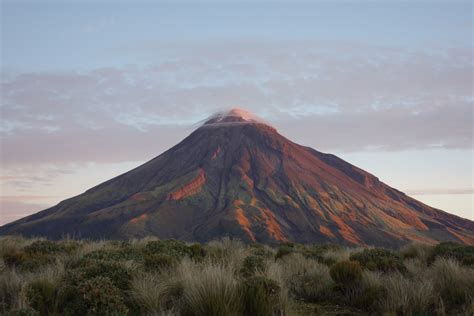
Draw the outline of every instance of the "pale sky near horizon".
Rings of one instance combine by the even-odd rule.
[[[431,206],[474,220],[473,117],[473,6],[471,1],[227,1],[219,2],[189,1],[4,1],[1,5],[0,194],[0,225],[46,208],[141,164],[168,149],[190,133],[198,122],[218,110],[238,106],[254,112],[295,142],[334,154],[374,174],[382,181]]]

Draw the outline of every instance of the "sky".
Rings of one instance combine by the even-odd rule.
[[[167,150],[192,132],[200,121],[217,111],[237,106],[253,112],[295,142],[334,154],[374,174],[382,181],[431,206],[474,220],[473,115],[473,6],[471,1],[225,1],[215,2],[193,1],[15,1],[1,0],[0,171],[0,225],[44,209],[137,166]]]

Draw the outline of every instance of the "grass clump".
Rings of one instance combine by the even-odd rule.
[[[209,264],[204,266],[200,269],[193,271],[196,273],[190,273],[186,274],[183,283],[184,288],[183,297],[183,304],[181,312],[182,315],[209,316],[232,315],[239,315],[242,311],[242,296],[238,281],[230,269],[222,265]]]
[[[56,315],[58,312],[58,293],[56,285],[50,281],[42,279],[34,281],[29,284],[26,289],[26,297],[28,302],[31,307],[41,315]]]
[[[243,295],[244,315],[255,315],[270,316],[278,313],[279,300],[281,288],[276,281],[260,276],[253,276],[244,281],[243,286]]]

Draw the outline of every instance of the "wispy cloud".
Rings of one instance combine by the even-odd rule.
[[[308,145],[327,151],[398,150],[413,148],[472,148],[473,98],[472,93],[473,67],[468,48],[448,49],[433,48],[422,51],[348,43],[265,42],[241,41],[218,45],[214,43],[195,44],[191,52],[188,45],[158,45],[149,47],[160,52],[160,58],[147,66],[129,66],[121,68],[102,68],[87,72],[37,73],[11,74],[2,81],[1,125],[2,149],[1,157],[3,166],[29,163],[98,161],[103,162],[137,160],[158,153],[189,133],[193,122],[201,120],[216,110],[237,105],[254,111],[289,136]],[[309,134],[324,134],[324,138],[315,138]]]
[[[425,189],[409,190],[405,191],[406,194],[415,196],[418,195],[459,195],[470,194],[474,194],[474,190],[473,188],[469,188],[453,189],[446,188],[442,189]]]

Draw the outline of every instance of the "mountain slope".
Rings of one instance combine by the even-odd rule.
[[[234,110],[226,114],[213,117],[181,142],[156,158],[126,173],[99,185],[76,197],[66,200],[51,208],[1,227],[0,234],[44,235],[53,238],[59,238],[64,235],[92,238],[122,238],[152,235],[164,238],[205,241],[227,235],[249,241],[272,243],[283,241],[312,242],[334,242],[346,244],[396,246],[408,241],[433,242],[444,240],[452,240],[474,245],[474,222],[437,210],[409,197],[379,181],[376,177],[334,156],[295,144],[279,134],[275,129],[255,119],[249,114]]]

